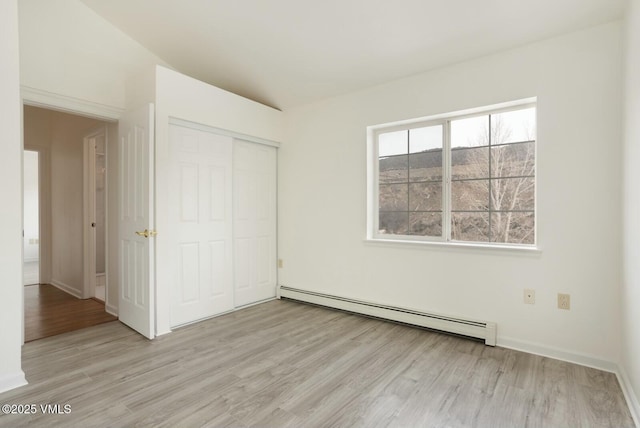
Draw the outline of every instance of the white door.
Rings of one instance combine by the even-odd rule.
[[[155,241],[154,197],[154,105],[150,104],[137,110],[126,113],[119,121],[119,155],[120,165],[119,176],[120,220],[119,228],[120,260],[119,320],[149,339],[155,338],[154,299],[155,270],[154,261]]]
[[[171,166],[168,192],[170,203],[168,244],[171,251],[170,264],[172,294],[171,327],[192,322],[232,310],[234,306],[233,295],[232,262],[232,138],[205,131],[172,124],[169,139]]]
[[[240,140],[234,140],[234,254],[235,276],[235,306],[238,307],[275,297],[276,293],[276,265],[277,261],[276,246],[276,148]]]

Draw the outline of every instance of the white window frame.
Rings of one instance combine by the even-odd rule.
[[[451,122],[456,120],[501,113],[534,107],[537,115],[537,97],[515,101],[409,120],[371,126],[367,127],[367,224],[366,241],[386,243],[429,244],[450,246],[515,249],[530,250],[538,250],[538,200],[537,196],[538,188],[537,182],[538,172],[538,140],[537,131],[534,144],[535,152],[534,177],[535,182],[534,201],[534,244],[505,243],[484,241],[457,241],[451,239],[451,147],[450,130]],[[379,233],[379,173],[378,136],[384,133],[441,125],[443,130],[442,177],[442,235],[438,237],[413,235],[399,235]]]

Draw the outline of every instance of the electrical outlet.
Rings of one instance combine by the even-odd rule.
[[[559,309],[570,310],[570,295],[568,294],[558,293],[558,307]]]
[[[283,268],[283,259],[278,259],[278,268]]]
[[[527,304],[535,304],[535,290],[531,289],[525,289],[524,292],[524,303]]]

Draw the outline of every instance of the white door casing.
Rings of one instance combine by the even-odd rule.
[[[172,287],[171,300],[171,327],[179,326],[229,311],[234,309],[232,269],[233,264],[232,237],[232,138],[203,130],[172,124],[169,131],[170,171],[168,194],[169,202],[167,244],[170,249],[169,270]]]
[[[276,297],[277,265],[276,223],[276,194],[277,148],[236,139],[233,144],[234,198],[234,271],[235,306],[239,307]]]
[[[107,134],[107,130],[106,126],[102,126],[83,137],[83,181],[84,197],[83,252],[83,298],[88,298],[95,297],[96,273],[96,226],[97,221],[96,210],[96,164],[95,162],[98,145],[102,144],[103,148],[106,143]]]
[[[138,109],[124,113],[119,122],[119,211],[120,215],[119,242],[120,262],[119,320],[144,336],[152,340],[155,336],[155,262],[154,173],[154,104],[148,104]]]

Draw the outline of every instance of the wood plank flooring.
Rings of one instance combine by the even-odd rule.
[[[25,286],[25,342],[27,342],[92,326],[106,322],[118,320],[117,318],[105,312],[104,304],[92,299],[78,299],[48,284]]]
[[[23,351],[23,367],[30,385],[0,395],[0,404],[69,404],[70,414],[0,415],[0,427],[42,426],[179,427],[513,427],[630,427],[634,425],[615,376],[606,372],[432,332],[284,300],[269,302],[176,330],[151,342],[119,323],[109,323],[25,344]]]

